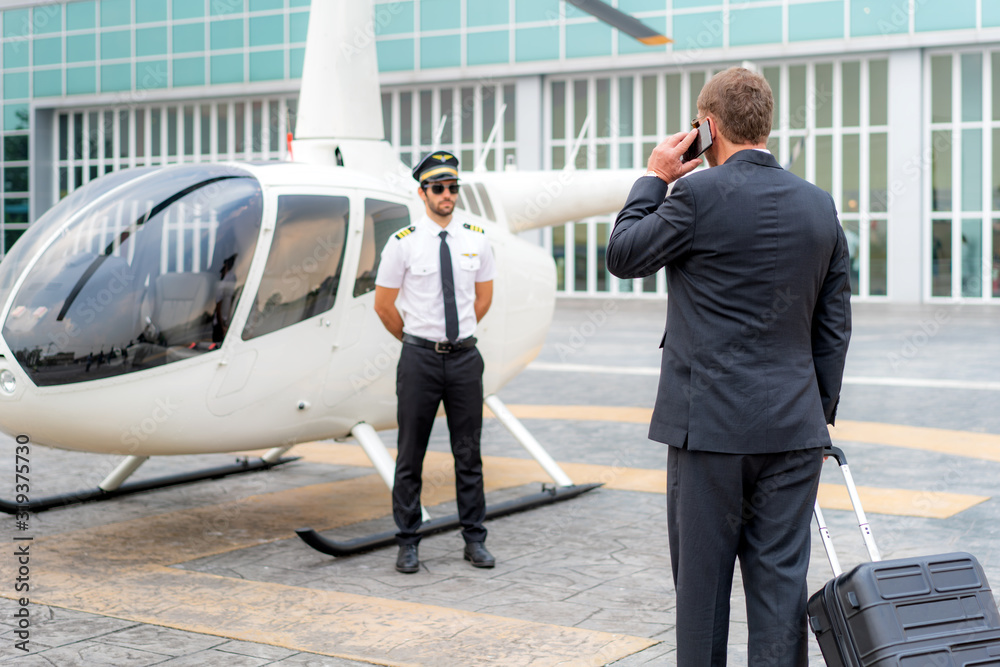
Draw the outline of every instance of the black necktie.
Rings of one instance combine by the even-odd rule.
[[[457,341],[459,333],[458,319],[454,283],[454,279],[450,249],[446,241],[447,231],[441,231],[439,235],[441,239],[440,252],[441,277],[444,301],[446,336],[449,342],[453,343]]]

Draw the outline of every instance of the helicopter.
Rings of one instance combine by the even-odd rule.
[[[0,265],[0,429],[11,435],[29,434],[34,445],[125,456],[97,488],[19,503],[0,501],[2,512],[37,511],[191,481],[268,468],[293,459],[284,455],[298,442],[356,437],[390,488],[394,464],[377,431],[396,427],[395,364],[400,348],[374,312],[374,284],[381,250],[390,236],[424,213],[409,171],[384,136],[374,39],[346,54],[340,48],[373,21],[374,0],[334,0],[312,4],[295,135],[289,142],[294,162],[181,164],[114,171],[72,192],[33,223]],[[593,487],[577,487],[495,395],[538,355],[553,316],[556,282],[553,258],[542,248],[518,236],[519,232],[619,210],[637,173],[631,170],[461,173],[460,216],[486,231],[497,262],[493,306],[478,328],[487,405],[557,482],[555,500]],[[151,456],[236,452],[267,448],[261,459],[172,477],[126,484],[126,480]],[[666,39],[601,1],[579,0],[571,4],[650,39]]]

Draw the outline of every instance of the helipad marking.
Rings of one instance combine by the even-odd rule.
[[[989,499],[987,496],[881,488],[863,486],[858,489],[867,513],[936,518],[947,518]],[[603,482],[608,489],[656,493],[666,493],[666,471],[576,463],[559,463],[575,483]],[[553,482],[539,465],[531,459],[483,456],[486,490],[513,487],[532,482]],[[360,446],[328,443],[307,443],[297,447],[295,452],[307,461],[368,467],[372,466]],[[452,455],[442,452],[427,452],[424,469],[424,489],[440,499],[443,492],[450,493],[454,486]],[[820,484],[819,496],[822,507],[830,509],[851,509],[844,486],[835,484]],[[425,505],[433,504],[425,499]]]
[[[655,640],[514,619],[423,604],[245,580],[171,568],[172,564],[291,537],[291,528],[307,523],[323,529],[385,515],[389,505],[388,491],[376,475],[259,495],[218,505],[179,511],[36,539],[32,544],[32,602],[195,632],[386,665],[434,665],[587,664],[605,664],[657,644]]]

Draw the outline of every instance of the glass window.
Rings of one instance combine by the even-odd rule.
[[[223,2],[213,2],[209,3],[210,7],[210,14],[213,16],[233,14],[242,13],[244,10],[244,0],[226,0]]]
[[[204,85],[205,81],[205,59],[201,57],[193,58],[178,58],[173,61],[173,82],[174,86],[185,86]]]
[[[860,295],[860,265],[861,261],[860,254],[860,236],[859,221],[855,219],[851,220],[844,220],[842,224],[847,242],[850,260],[850,275],[851,293],[854,295]]]
[[[484,185],[481,183],[475,183],[475,189],[483,208],[483,212],[487,220],[496,221],[494,210],[490,199]]]
[[[306,12],[298,12],[289,15],[289,43],[301,43],[306,41],[308,28],[308,22],[309,14]],[[413,40],[400,40],[400,43],[406,46],[410,52],[412,58],[412,52]]]
[[[609,137],[611,134],[611,127],[610,116],[611,108],[610,85],[610,79],[606,78],[600,78],[596,80],[596,136],[601,137]]]
[[[641,81],[642,111],[642,134],[648,136],[653,136],[657,135],[657,113],[658,109],[656,93],[657,89],[656,76],[643,76]]]
[[[876,296],[883,296],[887,294],[887,220],[871,220],[869,227],[870,231],[869,240],[869,295]]]
[[[136,23],[167,21],[167,0],[142,0],[136,3]]]
[[[804,179],[806,176],[807,155],[806,144],[806,136],[790,136],[791,145],[790,150],[790,157],[791,163],[789,167],[790,172]]]
[[[199,18],[204,16],[205,3],[204,0],[172,0],[172,16],[174,20],[182,20],[186,19]]]
[[[507,84],[503,89],[504,102],[507,106],[504,118],[504,141],[509,142],[516,141],[516,86]],[[442,91],[442,100],[444,100],[444,94]],[[450,101],[450,90],[449,92],[449,103]],[[448,108],[450,111],[450,102]]]
[[[391,142],[392,140],[392,126],[391,122],[392,116],[392,95],[389,93],[382,93],[381,98],[381,103],[383,118],[383,130],[385,140]]]
[[[4,217],[5,223],[27,223],[29,214],[29,200],[22,198],[8,198],[3,201]],[[10,250],[11,244],[7,244],[5,249]]]
[[[932,211],[944,211],[951,210],[952,204],[952,144],[950,131],[934,131],[932,135]]]
[[[833,144],[832,137],[828,135],[820,135],[815,138],[815,185],[828,192],[832,193],[833,189]]]
[[[874,60],[869,62],[869,103],[870,125],[887,125],[888,100],[888,67],[887,60]]]
[[[243,54],[236,54],[217,56],[212,56],[210,60],[211,80],[213,84],[230,83],[239,83],[243,82]]]
[[[961,238],[961,288],[963,297],[982,297],[982,222],[978,219],[966,219],[962,221]]]
[[[557,284],[557,291],[564,291],[566,287],[565,272],[566,267],[565,256],[565,248],[566,236],[565,229],[566,225],[557,225],[552,228],[552,251],[556,266]]]
[[[373,291],[383,248],[392,234],[410,225],[409,211],[405,205],[372,199],[365,199],[365,214],[362,246],[353,295],[357,297]]]
[[[982,80],[982,54],[974,54],[963,54],[960,61],[961,67],[962,88],[961,113],[963,121],[982,121],[982,105],[983,101]]]
[[[243,285],[257,239],[262,210],[260,187],[253,178],[234,176],[233,170],[202,166],[159,171],[156,177],[137,179],[93,209],[70,208],[73,220],[32,268],[4,324],[4,336],[27,373],[38,386],[58,385],[116,376],[182,360],[216,349]],[[124,179],[112,173],[109,177],[117,185]],[[54,226],[46,226],[43,238],[54,232]]]
[[[773,108],[772,129],[780,128],[780,102],[781,98],[780,77],[781,67],[764,67],[763,74],[771,89],[774,102]]]
[[[260,51],[250,53],[249,62],[249,77],[251,81],[275,80],[284,79],[284,54],[282,50],[274,50],[270,51]]]
[[[858,135],[843,135],[843,162],[842,183],[843,187],[841,205],[844,212],[858,212],[860,205],[860,143]]]
[[[993,241],[992,254],[993,258],[991,275],[992,283],[992,293],[993,297],[1000,297],[1000,220],[994,219],[992,226],[992,237]]]
[[[420,136],[420,143],[426,145],[432,144],[435,121],[432,111],[432,91],[428,90],[421,90],[419,94]]]
[[[789,107],[788,112],[790,128],[795,129],[806,128],[807,115],[806,67],[802,65],[788,67],[789,93]]]
[[[992,188],[991,197],[993,210],[1000,210],[1000,129],[992,129],[992,168],[991,172],[992,180]]]
[[[871,133],[869,140],[869,210],[873,212],[888,212],[887,165],[887,133]]]
[[[96,60],[96,35],[92,34],[72,35],[66,36],[66,56],[67,62],[87,62]]]
[[[992,120],[1000,120],[1000,51],[991,53],[992,68],[991,66],[992,92]]]
[[[128,58],[131,54],[131,35],[130,31],[121,30],[117,31],[105,32],[101,34],[101,58],[105,60],[112,59]]]
[[[833,108],[834,104],[833,91],[833,65],[829,63],[815,65],[815,119],[816,127],[828,128],[833,126]]]
[[[931,58],[931,123],[950,122],[952,118],[952,56],[947,54],[942,56],[935,56]]]
[[[101,65],[101,88],[102,92],[107,92],[126,91],[131,89],[131,65],[127,63],[112,65]]]
[[[412,93],[408,92],[401,92],[399,96],[400,104],[400,143],[405,146],[413,145],[412,120],[413,107],[412,104]]]
[[[622,77],[618,79],[619,85],[619,136],[623,138],[632,138],[634,131],[633,77]]]
[[[55,65],[62,63],[62,39],[58,37],[53,38],[39,39],[36,38],[33,43],[34,66]]]
[[[19,39],[6,42],[3,47],[3,65],[4,69],[11,69],[29,66],[29,55],[30,51],[29,46],[30,42],[26,39]]]
[[[574,284],[574,290],[578,292],[586,292],[588,288],[587,282],[588,264],[588,248],[587,237],[588,223],[579,222],[573,223],[574,231],[574,271],[575,275]]]
[[[72,2],[66,4],[66,29],[70,31],[76,30],[91,29],[95,27],[96,3],[92,0],[84,2]]]
[[[566,108],[566,83],[561,81],[552,82],[552,139],[566,139],[566,126],[565,122]]]
[[[952,293],[951,277],[952,253],[951,220],[933,220],[932,225],[932,296],[950,297]]]
[[[574,121],[573,140],[580,136],[585,121],[588,115],[588,82],[585,80],[578,80],[573,82],[574,106]]]
[[[844,62],[842,66],[842,123],[844,127],[860,126],[860,62]]]
[[[249,45],[252,47],[256,46],[277,45],[283,44],[284,40],[284,17],[280,14],[274,15],[251,17],[249,21]]]
[[[982,209],[982,129],[964,129],[962,133],[962,175],[961,179],[962,199],[962,211],[978,211]]]
[[[167,31],[166,27],[157,27],[153,28],[136,29],[135,33],[136,43],[136,56],[142,56],[165,55],[167,52]]]
[[[688,119],[684,118],[681,109],[681,76],[676,74],[666,75],[665,81],[666,83],[666,132],[668,135],[688,129]]]
[[[279,197],[275,231],[263,276],[242,336],[243,340],[249,340],[296,324],[333,308],[342,268],[349,215],[349,200],[345,197],[314,195],[284,195]]]
[[[4,150],[4,161],[26,161],[28,158],[28,135],[14,135],[12,136],[5,136],[3,140]]]
[[[173,34],[172,40],[174,53],[200,52],[205,50],[205,31],[204,24],[200,23],[189,24],[173,25]]]
[[[211,47],[213,50],[239,48],[243,46],[243,21],[239,19],[227,20],[211,21],[210,28]]]
[[[611,279],[611,275],[606,266],[606,247],[610,232],[611,223],[605,222],[596,223],[597,259],[597,283],[596,287],[598,291],[605,292],[609,290],[609,286]]]
[[[4,192],[8,193],[13,192],[27,192],[29,183],[28,167],[4,167],[3,174]]]
[[[109,26],[128,25],[131,21],[131,4],[130,0],[101,0],[100,6],[101,26]]]
[[[688,129],[688,121],[698,115],[697,100],[701,90],[704,86],[706,81],[706,75],[702,72],[692,72],[690,75],[690,106],[682,129]]]

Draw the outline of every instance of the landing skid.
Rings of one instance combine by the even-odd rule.
[[[254,461],[244,458],[232,464],[125,484],[119,480],[117,484],[109,484],[107,479],[95,489],[41,498],[24,504],[17,504],[0,498],[0,512],[11,514],[22,512],[40,512],[71,505],[106,500],[136,493],[209,479],[216,479],[233,475],[269,469],[299,459],[300,457],[277,457],[270,461],[266,456]],[[121,478],[120,469],[131,469],[123,475],[127,478],[146,458],[128,457],[116,471]],[[117,474],[113,472],[109,479]]]
[[[340,542],[329,540],[310,528],[303,528],[295,530],[299,537],[309,546],[325,554],[337,557],[342,557],[395,544],[395,530],[384,532]],[[564,487],[544,488],[541,492],[506,501],[487,508],[486,520],[492,519],[518,512],[532,509],[575,497],[602,485],[601,482]],[[422,536],[454,529],[460,526],[458,515],[450,515],[423,522],[417,533]]]
[[[558,486],[551,488],[543,487],[542,492],[503,502],[487,509],[486,520],[539,507],[575,497],[603,485],[599,483],[575,485],[545,449],[494,394],[485,398],[485,403],[512,435],[553,479]],[[297,535],[309,546],[325,554],[340,557],[387,546],[395,543],[395,531],[384,532],[340,542],[329,540],[310,528],[301,528],[296,530]],[[359,423],[352,430],[352,434],[359,441],[388,488],[392,489],[394,481],[394,462],[375,430],[369,424]],[[421,507],[423,522],[417,533],[424,535],[457,528],[461,525],[458,516],[453,515],[431,519],[425,509]]]

